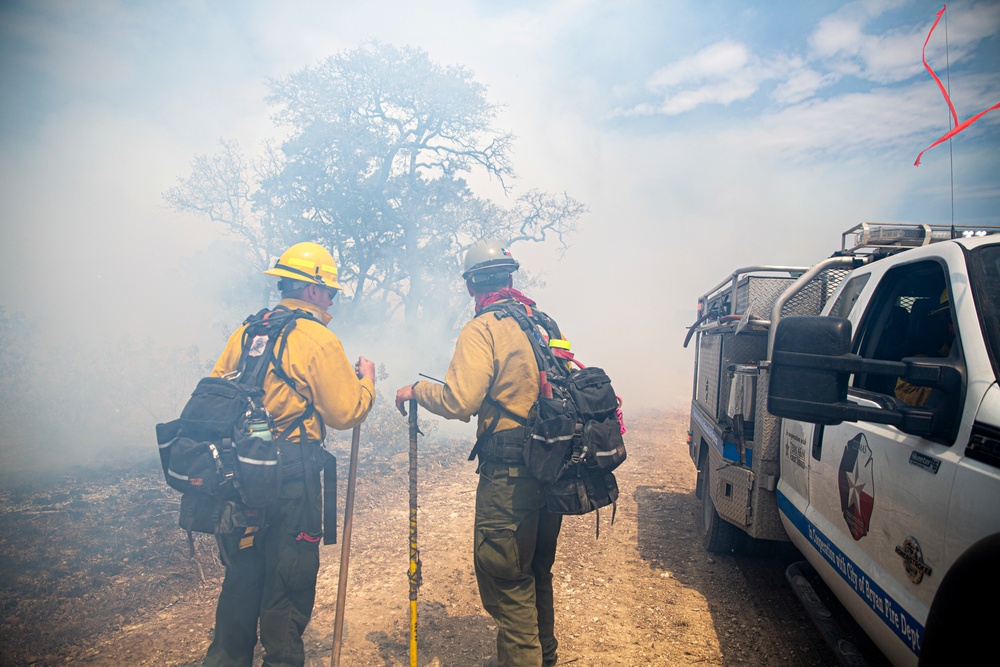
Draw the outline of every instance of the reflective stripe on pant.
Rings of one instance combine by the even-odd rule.
[[[320,496],[315,493],[305,493],[303,481],[283,483],[280,501],[272,508],[268,508],[266,528],[255,535],[252,547],[239,549],[242,533],[222,537],[222,543],[229,560],[216,611],[215,636],[203,663],[205,667],[251,667],[259,620],[261,642],[265,651],[264,667],[298,667],[304,664],[304,651],[301,637],[309,621],[314,603],[319,562]],[[317,541],[300,538],[302,532]]]
[[[502,667],[540,667],[544,663],[555,663],[557,643],[553,633],[554,617],[551,567],[554,561],[561,518],[546,511],[544,492],[540,484],[528,475],[524,466],[484,462],[480,465],[476,504],[474,561],[481,599],[485,610],[493,617],[498,626],[497,639],[498,664]]]

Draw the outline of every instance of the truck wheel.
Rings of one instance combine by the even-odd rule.
[[[1000,594],[1000,582],[995,573],[1000,550],[1000,532],[982,539],[965,551],[955,562],[943,578],[930,608],[925,627],[919,659],[919,667],[931,667],[967,664],[982,664],[982,657],[995,649],[995,623],[992,615],[981,613],[968,613],[973,600],[996,600]]]
[[[716,510],[712,497],[712,490],[710,470],[711,466],[710,462],[706,460],[703,472],[703,484],[701,498],[702,511],[701,516],[701,524],[703,547],[710,553],[731,553],[740,547],[744,533],[735,526],[722,519]]]
[[[768,558],[780,555],[786,553],[791,553],[793,549],[791,542],[754,538],[745,533],[743,541],[736,550],[742,555],[754,558]]]

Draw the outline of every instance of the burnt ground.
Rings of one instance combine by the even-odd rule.
[[[556,630],[560,643],[560,664],[579,666],[703,665],[832,666],[837,662],[799,606],[783,577],[786,565],[800,557],[791,548],[767,559],[708,555],[702,548],[697,523],[699,506],[693,492],[696,474],[685,447],[686,412],[673,411],[632,416],[627,422],[629,459],[617,473],[621,493],[613,526],[610,511],[601,510],[599,539],[595,514],[565,519],[555,568]],[[210,536],[196,536],[194,558],[189,557],[185,534],[175,525],[179,496],[163,484],[158,465],[152,461],[97,471],[79,469],[51,479],[9,481],[0,498],[0,662],[4,665],[198,665],[211,638],[215,601],[223,574]],[[427,444],[420,457],[418,539],[424,577],[418,600],[419,665],[479,666],[492,655],[495,627],[479,605],[471,557],[473,502],[476,477],[466,458],[468,443]],[[407,455],[397,452],[362,467],[357,488],[341,665],[388,666],[409,665],[408,534]],[[323,546],[316,608],[305,638],[308,665],[329,665],[341,546]],[[341,458],[341,509],[347,472],[346,458]]]

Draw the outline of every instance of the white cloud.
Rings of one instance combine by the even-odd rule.
[[[820,22],[809,38],[811,60],[820,62],[827,68],[844,75],[853,75],[863,80],[882,84],[906,81],[924,71],[920,53],[936,14],[932,9],[927,12],[925,20],[881,33],[866,32],[866,26],[897,3],[882,4],[857,2],[846,5]],[[939,24],[927,47],[927,59],[938,69],[947,61],[956,64],[965,59],[980,40],[996,33],[1000,25],[1000,3],[981,2],[975,4],[955,3]],[[947,28],[947,55],[945,32]]]
[[[778,83],[773,93],[774,100],[782,104],[795,104],[811,97],[819,90],[836,82],[841,77],[831,73],[823,74],[797,61],[790,67],[786,78]]]
[[[707,105],[732,105],[767,90],[779,109],[788,107],[794,116],[808,109],[813,114],[826,115],[855,117],[854,111],[879,106],[894,96],[882,88],[911,81],[927,84],[920,52],[934,16],[932,11],[923,19],[889,30],[875,31],[870,27],[888,12],[908,3],[904,0],[861,0],[847,4],[820,20],[806,39],[807,47],[801,52],[755,53],[747,43],[725,39],[660,67],[647,79],[646,88],[653,96],[611,114],[620,117],[657,115],[676,116]],[[972,4],[958,3],[948,11],[952,13],[947,56],[953,67],[970,56],[979,42],[1000,30],[1000,3],[981,2]],[[946,59],[943,23],[928,44],[927,58],[939,72]],[[905,124],[910,114],[903,113],[904,124],[887,127],[882,137],[896,137],[921,130],[920,124]],[[851,95],[838,94],[837,84],[853,82]],[[865,99],[865,90],[875,84],[871,100]],[[881,125],[876,118],[869,127]],[[931,101],[921,97],[924,107]],[[821,93],[827,101],[816,99]],[[631,92],[622,86],[623,95]]]
[[[836,15],[832,15],[822,20],[810,37],[810,44],[816,56],[823,57],[830,57],[842,55],[854,56],[860,52],[864,36],[859,20]]]
[[[705,85],[695,89],[681,91],[674,95],[670,95],[659,105],[658,112],[668,115],[674,115],[692,110],[699,106],[706,104],[720,104],[725,105],[748,98],[755,93],[759,86],[759,81],[752,75],[735,77]]]
[[[905,86],[881,87],[868,92],[842,94],[822,100],[810,99],[761,117],[753,125],[730,132],[725,141],[751,145],[793,159],[816,158],[826,155],[852,156],[871,150],[898,156],[906,164],[911,164],[916,154],[948,129],[947,113],[939,92],[930,82],[917,81]],[[959,109],[961,121],[983,108],[995,91],[989,75],[973,76],[952,82],[963,89],[963,107],[968,107],[966,111]],[[958,141],[966,141],[959,135]]]
[[[926,32],[925,26],[912,26],[878,35],[867,34],[864,29],[865,18],[848,18],[838,13],[830,16],[821,21],[809,39],[811,60],[843,75],[852,75],[864,80],[880,83],[902,82],[923,70],[919,54]]]
[[[648,90],[663,97],[658,103],[646,102],[638,104],[627,110],[620,110],[612,115],[625,116],[636,116],[656,114],[677,115],[706,104],[719,104],[726,105],[749,98],[758,90],[762,82],[772,76],[768,69],[752,56],[745,44],[729,40],[723,40],[707,47],[692,55],[669,64],[655,71],[649,78],[646,85]]]
[[[696,83],[708,80],[728,79],[739,75],[745,71],[750,62],[750,55],[745,44],[724,40],[705,48],[693,55],[661,68],[652,74],[647,84],[650,90],[658,91],[689,83]]]

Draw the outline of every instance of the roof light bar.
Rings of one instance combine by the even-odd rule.
[[[1000,232],[1000,227],[994,226],[971,227],[946,224],[935,225],[912,223],[899,223],[863,222],[849,229],[842,234],[842,252],[854,254],[860,251],[880,249],[895,251],[927,245],[931,243],[965,237],[977,237]],[[853,235],[853,243],[849,245],[848,240]]]

